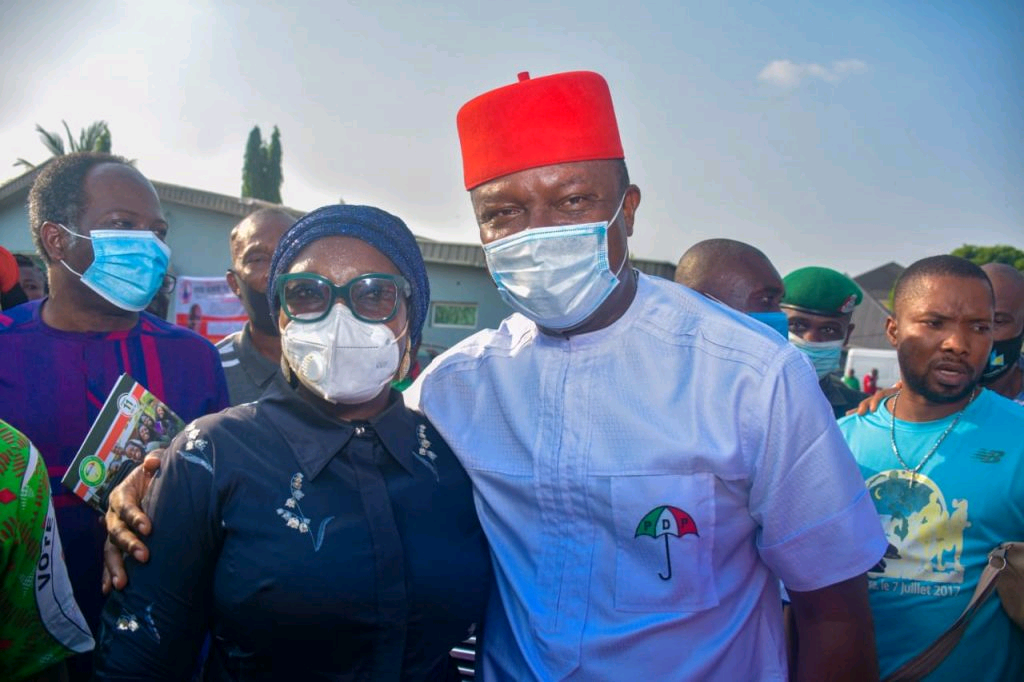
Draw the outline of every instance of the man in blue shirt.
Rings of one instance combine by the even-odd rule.
[[[885,331],[897,350],[903,387],[873,414],[844,418],[839,424],[856,458],[890,542],[885,559],[869,572],[869,587],[882,677],[890,674],[930,645],[960,615],[974,591],[990,550],[1002,542],[1024,538],[1024,411],[994,391],[982,389],[979,382],[992,346],[993,292],[985,272],[968,261],[951,256],[936,256],[913,263],[900,277],[894,291],[894,310]],[[957,646],[928,679],[933,680],[1010,680],[1024,677],[1024,634],[1009,619],[995,598],[984,605]]]

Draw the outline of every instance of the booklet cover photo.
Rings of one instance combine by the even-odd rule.
[[[184,428],[184,423],[175,413],[128,374],[122,374],[110,393],[70,467],[62,480],[62,484],[99,511],[106,511],[108,493],[131,467],[124,464],[129,461],[141,463],[147,453],[167,446],[173,437]]]

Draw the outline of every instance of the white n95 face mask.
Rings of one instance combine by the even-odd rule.
[[[619,275],[627,259],[625,254],[616,271],[611,271],[608,256],[608,229],[618,217],[625,195],[609,221],[549,227],[530,228],[483,246],[488,268],[502,298],[511,307],[542,327],[556,331],[568,330],[585,321],[607,298],[619,283]]]
[[[357,404],[368,401],[381,393],[393,379],[398,369],[402,354],[396,337],[386,324],[364,322],[356,318],[345,304],[336,304],[325,318],[311,323],[291,321],[281,335],[283,357],[302,383],[314,393],[332,403]]]

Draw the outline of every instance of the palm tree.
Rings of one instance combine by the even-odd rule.
[[[106,121],[97,121],[80,131],[78,139],[74,138],[67,123],[62,120],[67,137],[67,150],[63,139],[59,134],[45,130],[41,125],[36,124],[36,130],[40,135],[42,143],[50,152],[52,156],[59,156],[80,151],[95,151],[109,153],[111,148],[111,135]],[[36,165],[20,157],[13,165],[33,169]]]

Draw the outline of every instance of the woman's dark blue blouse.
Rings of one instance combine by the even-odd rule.
[[[395,390],[387,410],[370,422],[340,422],[327,417],[288,388],[272,385],[259,402],[240,405],[193,422],[173,440],[144,505],[153,522],[150,538],[151,562],[142,565],[128,558],[129,587],[109,599],[103,614],[96,673],[100,679],[188,679],[207,631],[213,635],[205,679],[444,680],[450,675],[448,651],[482,621],[490,578],[489,554],[473,505],[470,481],[446,444],[423,416],[408,410]]]

